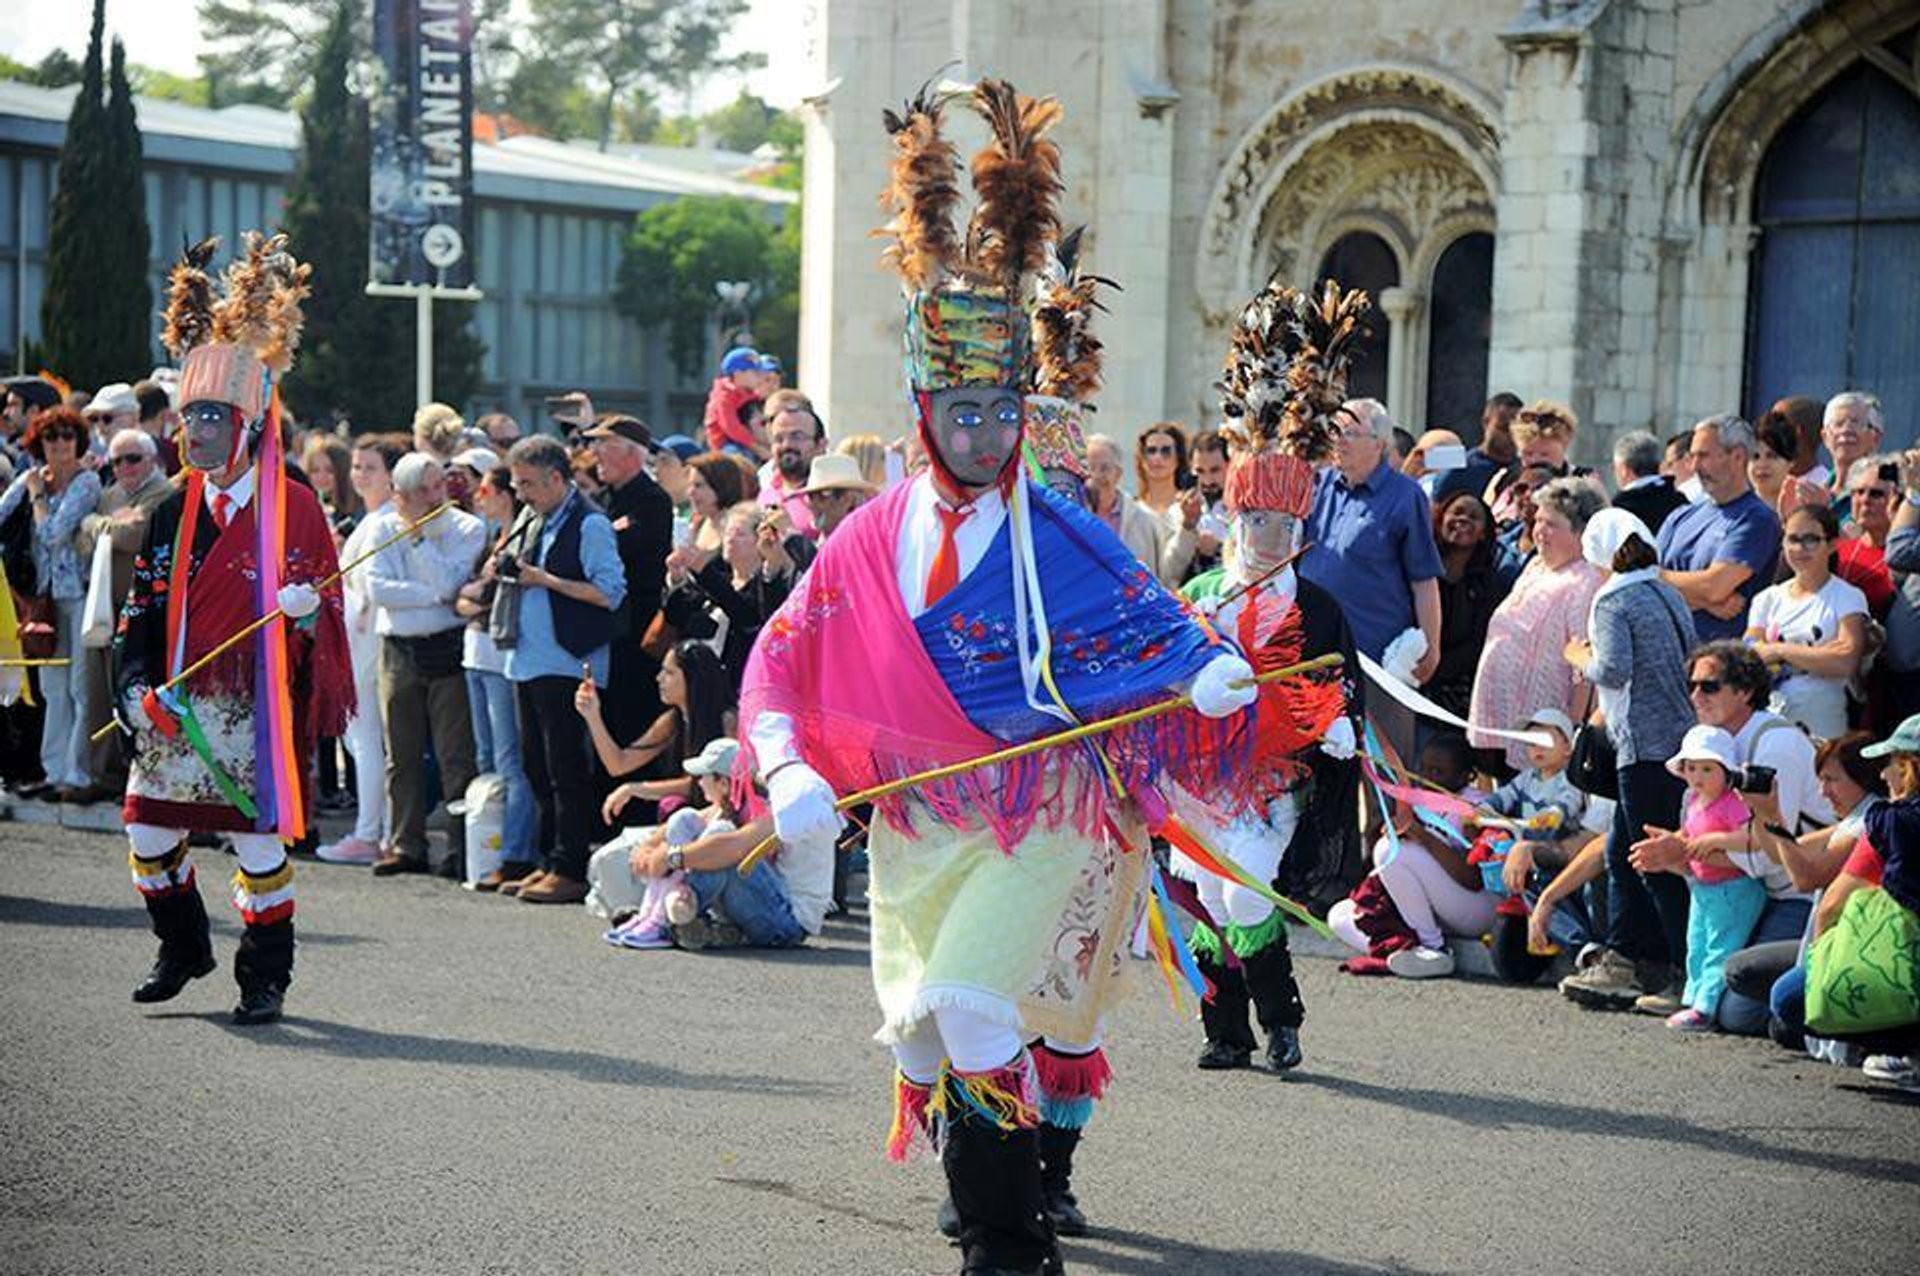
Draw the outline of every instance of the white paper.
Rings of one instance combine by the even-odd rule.
[[[1472,724],[1429,699],[1418,690],[1397,678],[1364,653],[1358,653],[1359,662],[1372,683],[1412,712],[1449,725],[1463,731],[1470,731],[1550,748],[1555,741],[1549,733],[1517,731]]]

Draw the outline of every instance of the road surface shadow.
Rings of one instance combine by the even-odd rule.
[[[63,929],[150,930],[150,921],[144,908],[137,903],[121,906],[79,904],[0,894],[0,924],[44,926]],[[298,933],[298,944],[323,946],[348,946],[380,941],[365,936],[301,929]],[[209,909],[210,926],[214,935],[237,940],[242,928],[224,914]]]
[[[313,1051],[342,1058],[522,1070],[545,1075],[564,1072],[590,1084],[778,1097],[817,1098],[839,1092],[836,1086],[762,1074],[694,1072],[643,1060],[590,1052],[384,1031],[291,1014],[272,1026],[240,1026],[222,1012],[174,1012],[150,1015],[154,1020],[199,1019],[261,1046]]]
[[[1061,1249],[1070,1271],[1087,1270],[1130,1276],[1191,1276],[1197,1272],[1212,1276],[1268,1276],[1283,1272],[1291,1276],[1438,1276],[1432,1272],[1394,1262],[1377,1263],[1344,1261],[1296,1251],[1264,1250],[1223,1250],[1175,1239],[1096,1225],[1085,1239],[1062,1242]]]
[[[1882,1157],[1858,1156],[1826,1149],[1775,1146],[1737,1132],[1706,1127],[1678,1118],[1499,1095],[1376,1085],[1346,1077],[1314,1073],[1294,1075],[1292,1084],[1318,1087],[1341,1095],[1496,1130],[1530,1126],[1558,1134],[1572,1133],[1691,1145],[1714,1152],[1801,1169],[1824,1169],[1861,1178],[1900,1181],[1914,1174],[1915,1162]]]

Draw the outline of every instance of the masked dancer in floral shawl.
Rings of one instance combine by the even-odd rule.
[[[234,963],[240,994],[234,1022],[254,1025],[278,1019],[292,971],[294,894],[286,846],[306,833],[302,776],[315,737],[340,735],[354,702],[339,589],[318,587],[338,569],[328,522],[312,489],[287,477],[275,388],[297,346],[309,268],[294,262],[283,238],[249,234],[218,295],[207,271],[216,241],[190,246],[172,276],[164,339],[178,360],[188,475],[152,516],[115,637],[117,720],[133,737],[133,761],[123,811],[131,844],[131,869],[160,942],[158,958],[133,999],[144,1004],[168,1000],[216,965],[187,842],[189,832],[223,833],[238,854],[231,895],[245,925]],[[277,609],[285,613],[172,687],[166,685],[259,617]]]
[[[870,839],[873,978],[883,1017],[878,1036],[896,1056],[895,1119],[888,1151],[899,1158],[922,1131],[939,1143],[967,1273],[1059,1271],[1059,1259],[1042,1185],[1039,1088],[1022,1003],[1044,969],[1095,839],[1119,836],[1164,778],[1206,793],[1226,785],[1249,737],[1250,667],[1191,617],[1096,518],[1019,473],[1024,393],[1031,383],[1029,325],[1022,299],[1057,233],[1058,150],[1046,136],[1061,109],[985,80],[972,97],[994,134],[971,168],[978,206],[963,238],[951,220],[960,196],[957,152],[941,135],[941,102],[925,90],[887,122],[895,146],[887,259],[906,285],[906,380],[929,470],[856,511],[825,544],[805,579],[765,630],[748,665],[740,710],[751,743],[743,766],[765,780],[778,836],[790,843],[836,836],[835,797],[1189,691],[1197,710],[1153,718],[1088,745],[1052,749],[923,785],[878,803]]]
[[[1336,650],[1356,670],[1352,637],[1336,599],[1296,574],[1290,562],[1315,492],[1315,465],[1329,459],[1339,428],[1348,362],[1368,301],[1329,283],[1318,300],[1271,282],[1240,317],[1221,382],[1224,431],[1237,446],[1223,493],[1232,528],[1226,565],[1195,578],[1184,590],[1263,672]],[[1256,1042],[1248,1018],[1249,1003],[1267,1037],[1266,1061],[1274,1071],[1290,1070],[1302,1062],[1299,1032],[1305,1013],[1292,967],[1285,919],[1266,895],[1203,871],[1175,841],[1171,871],[1194,882],[1208,918],[1191,933],[1191,946],[1214,993],[1201,1004],[1206,1043],[1198,1063],[1203,1070],[1247,1067]],[[1253,806],[1228,820],[1179,803],[1190,824],[1255,878],[1277,884],[1288,847],[1304,842],[1310,852],[1330,831],[1303,817],[1314,768],[1301,756],[1316,743],[1329,760],[1352,759],[1361,709],[1351,678],[1346,687],[1296,680],[1266,684],[1259,694],[1253,773],[1259,786]],[[1350,797],[1342,819],[1356,818]]]

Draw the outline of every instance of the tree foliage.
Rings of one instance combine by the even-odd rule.
[[[137,379],[152,367],[152,293],[148,276],[150,236],[146,220],[141,145],[122,44],[114,41],[110,81],[103,67],[104,0],[95,0],[90,42],[60,155],[49,233],[46,286],[41,309],[41,341],[49,367],[78,387],[93,388],[112,381]]]
[[[615,291],[616,309],[642,325],[664,325],[673,361],[684,374],[695,375],[709,359],[708,342],[717,307],[715,285],[724,281],[751,281],[759,298],[768,298],[777,284],[776,229],[759,207],[736,197],[687,197],[653,207],[638,215],[624,245]]]
[[[307,322],[302,349],[285,387],[289,403],[304,418],[324,420],[343,415],[361,429],[393,428],[406,422],[414,409],[414,307],[405,300],[366,296],[369,236],[369,121],[366,105],[348,86],[358,47],[353,0],[340,0],[316,46],[313,84],[302,114],[302,148],[287,198],[284,224],[295,252],[314,266],[313,293],[306,306]],[[437,397],[458,406],[478,392],[484,348],[470,329],[470,305],[436,302],[434,387]]]

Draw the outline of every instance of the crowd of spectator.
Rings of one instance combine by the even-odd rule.
[[[1373,860],[1330,915],[1359,972],[1428,979],[1453,973],[1452,940],[1492,939],[1501,976],[1530,982],[1562,959],[1561,991],[1580,1005],[1656,1013],[1677,1029],[1765,1034],[1842,1059],[1860,1050],[1807,1035],[1794,984],[1805,948],[1838,914],[1821,893],[1910,880],[1903,820],[1866,832],[1886,799],[1912,797],[1920,676],[1920,451],[1889,451],[1878,402],[1852,393],[1779,402],[1756,423],[1720,414],[1665,442],[1643,431],[1617,437],[1605,475],[1575,463],[1581,423],[1567,405],[1500,394],[1487,403],[1473,447],[1452,429],[1409,437],[1380,402],[1356,399],[1303,529],[1299,573],[1340,600],[1360,652],[1433,702],[1372,695],[1373,755],[1390,779],[1445,796],[1434,810],[1380,787],[1359,816]],[[343,562],[379,550],[343,585],[359,711],[341,740],[320,740],[309,778],[314,808],[353,820],[317,857],[387,876],[435,872],[528,904],[587,904],[613,943],[635,948],[802,943],[845,898],[842,866],[774,857],[747,879],[730,870],[771,832],[722,781],[742,729],[734,707],[749,652],[825,539],[863,502],[925,464],[911,444],[833,435],[820,411],[768,357],[740,348],[723,358],[697,431],[665,434],[576,392],[551,399],[541,428],[430,403],[403,433],[294,430],[288,453],[332,520]],[[127,761],[121,738],[88,745],[108,714],[109,659],[97,613],[116,609],[146,522],[180,466],[164,378],[70,397],[43,380],[8,382],[0,538],[23,639],[56,662],[35,670],[36,704],[7,709],[0,770],[14,795],[77,803],[118,799]],[[1165,420],[1144,427],[1130,450],[1104,434],[1088,438],[1089,506],[1168,585],[1218,567],[1231,539],[1222,497],[1232,442]],[[1896,745],[1882,775],[1873,744]]]

